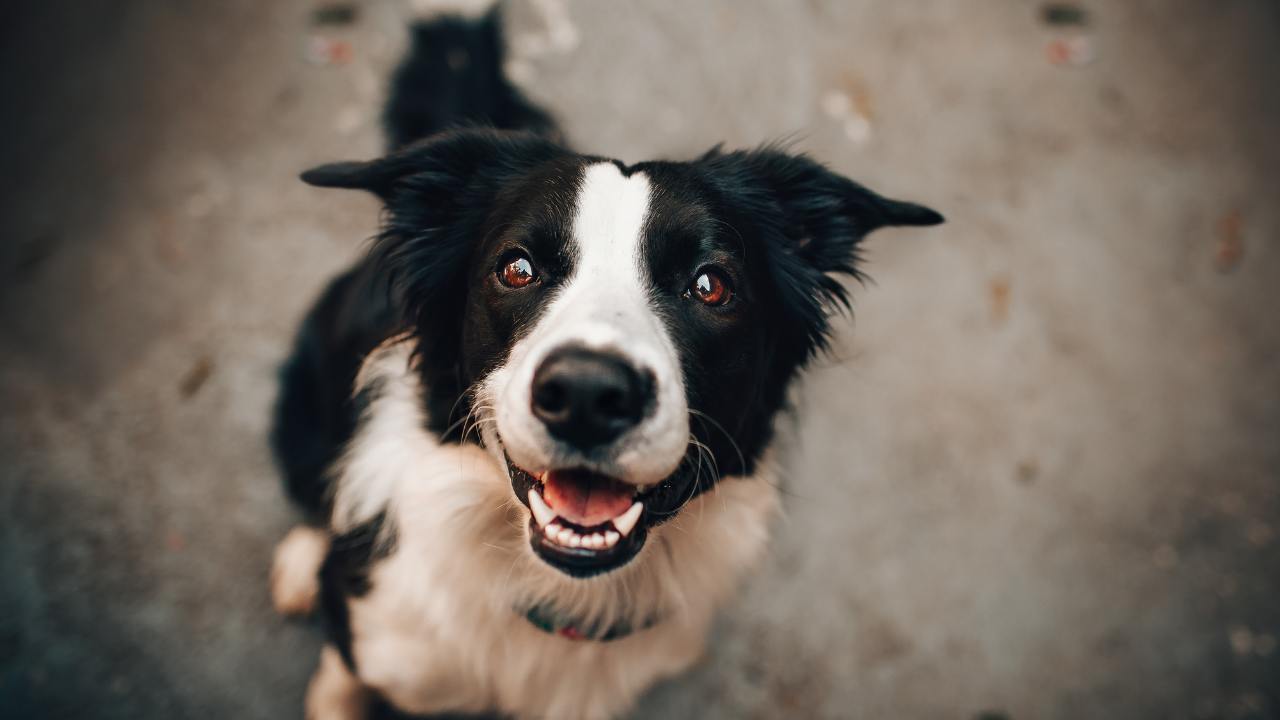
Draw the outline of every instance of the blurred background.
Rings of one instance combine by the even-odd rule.
[[[872,188],[939,208],[951,221],[940,229],[882,231],[867,243],[871,285],[855,288],[856,320],[843,320],[835,353],[809,374],[789,428],[787,511],[768,560],[717,625],[711,655],[693,672],[648,694],[636,718],[1280,718],[1280,4],[1273,0],[1027,1],[509,0],[510,74],[560,118],[576,148],[635,161],[784,138]],[[396,0],[50,0],[7,5],[0,47],[0,514],[0,717],[297,718],[321,637],[315,626],[281,621],[270,610],[266,579],[271,548],[297,517],[282,496],[265,440],[276,372],[297,322],[327,278],[357,257],[378,222],[372,199],[306,188],[295,174],[319,161],[371,157],[382,148],[377,116],[386,78],[405,43],[406,5]]]

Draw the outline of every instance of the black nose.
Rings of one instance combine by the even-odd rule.
[[[582,449],[589,449],[614,440],[624,432],[639,423],[651,401],[653,391],[650,376],[641,373],[620,357],[578,348],[568,348],[552,352],[535,371],[532,383],[532,411],[545,425],[552,436]]]

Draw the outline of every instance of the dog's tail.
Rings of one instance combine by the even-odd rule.
[[[504,74],[505,53],[499,9],[493,0],[417,0],[420,20],[413,25],[411,48],[392,78],[389,98],[384,111],[384,122],[391,150],[449,128],[472,125],[482,125],[503,129],[528,131],[559,140],[554,121],[549,114],[529,101]]]

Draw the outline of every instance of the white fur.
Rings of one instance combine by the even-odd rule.
[[[319,588],[318,573],[329,547],[329,536],[326,531],[307,525],[300,525],[293,528],[277,546],[274,555],[270,583],[272,599],[276,610],[285,615],[306,615],[313,611]]]
[[[520,718],[611,718],[628,710],[640,693],[660,679],[683,671],[700,656],[713,612],[764,548],[778,500],[767,469],[750,478],[724,478],[715,490],[691,501],[673,521],[653,529],[643,550],[631,563],[611,573],[586,580],[571,578],[539,561],[528,546],[528,511],[515,500],[504,464],[476,446],[442,445],[423,428],[418,375],[410,370],[410,342],[385,345],[367,359],[359,382],[381,388],[338,471],[337,503],[347,522],[360,522],[385,507],[396,537],[393,553],[371,570],[371,592],[350,602],[350,618],[358,679],[410,713],[495,710]],[[573,641],[538,631],[515,610],[542,601],[586,622],[643,624],[650,616],[662,618],[658,624],[612,642]],[[326,660],[317,675],[329,674],[325,687],[342,681]],[[311,708],[308,716],[321,717],[322,708]],[[322,702],[319,692],[309,694],[309,701]]]
[[[397,441],[396,429],[425,423],[418,384],[389,383],[378,389],[397,402],[382,402],[377,412],[366,412],[344,456],[337,465],[341,475],[361,478],[357,488],[342,482],[337,482],[331,523],[336,531],[344,532],[379,513],[393,498],[404,474],[413,472],[435,448],[434,437],[427,435],[432,445],[423,447],[409,446]],[[410,352],[385,352],[381,350],[395,346],[408,347],[407,336],[402,335],[390,339],[367,357],[357,375],[355,386],[356,392],[380,383],[380,378],[411,374],[413,357]]]
[[[528,335],[513,347],[506,363],[484,380],[479,403],[497,424],[484,426],[486,443],[492,448],[504,448],[514,463],[528,470],[537,471],[565,466],[588,467],[637,485],[653,484],[667,478],[683,459],[689,439],[688,409],[678,355],[650,300],[641,243],[650,201],[650,184],[642,172],[626,176],[613,163],[599,163],[586,168],[579,193],[573,232],[578,251],[574,273]],[[603,462],[591,462],[558,445],[531,411],[530,396],[533,374],[548,354],[570,344],[622,355],[636,368],[653,373],[656,393],[655,411],[616,442],[615,456]]]

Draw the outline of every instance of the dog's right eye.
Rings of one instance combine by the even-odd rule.
[[[733,291],[730,282],[718,271],[708,268],[700,272],[685,293],[685,297],[693,297],[702,303],[709,306],[723,306],[729,303],[733,298]]]
[[[515,289],[524,288],[538,281],[538,274],[528,256],[521,252],[515,252],[504,256],[497,269],[496,274],[500,282],[507,287]]]

